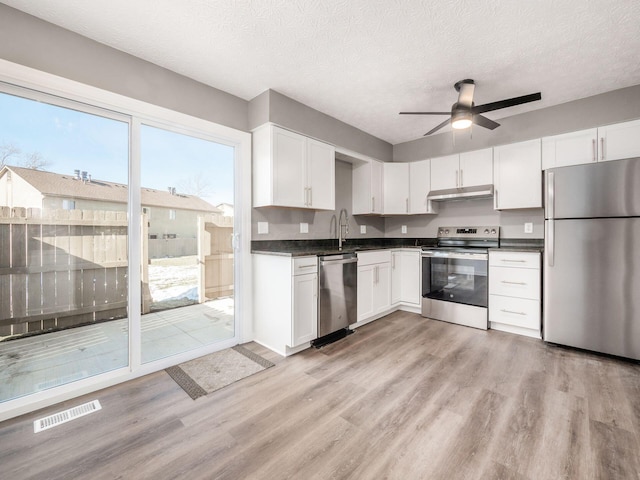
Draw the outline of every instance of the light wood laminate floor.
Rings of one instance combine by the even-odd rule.
[[[320,350],[310,349],[285,360],[254,343],[247,347],[277,363],[276,366],[193,402],[163,371],[0,424],[0,477],[10,479],[251,479],[561,479],[640,479],[640,365],[545,344],[541,341],[495,331],[482,331],[426,319],[414,314],[398,312],[358,329],[355,334]],[[96,398],[102,403],[101,411],[34,435],[32,420]]]

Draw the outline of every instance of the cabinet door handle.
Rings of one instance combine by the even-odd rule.
[[[463,187],[463,171],[461,168],[460,173],[460,187]]]
[[[313,205],[312,196],[312,187],[309,187],[309,206],[312,206]]]
[[[592,161],[595,162],[597,161],[597,152],[596,154],[597,146],[596,141],[594,138],[592,141]]]
[[[512,262],[523,263],[527,262],[525,260],[517,259],[501,259],[502,262]]]
[[[375,198],[376,197],[372,196],[372,212],[375,212]]]
[[[409,213],[409,200],[410,199],[406,198],[406,213]]]
[[[605,160],[604,145],[604,141],[605,141],[604,137],[601,137],[600,140],[600,159],[601,161]]]
[[[457,189],[459,185],[458,182],[458,170],[456,170],[455,173],[455,183]]]
[[[518,282],[502,280],[501,283],[505,284],[516,285],[528,285],[524,282]]]
[[[308,190],[310,190],[306,187],[304,188],[305,192],[304,205],[307,206],[308,206]]]
[[[498,210],[498,191],[496,188],[494,191],[494,210]]]
[[[507,313],[519,315],[526,316],[526,313],[522,312],[512,311],[504,309],[499,310],[504,313]]]

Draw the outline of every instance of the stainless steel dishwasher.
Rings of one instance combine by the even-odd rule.
[[[318,338],[311,343],[317,347],[328,344],[345,336],[350,333],[349,325],[357,322],[357,255],[352,253],[319,256],[319,294],[318,317]]]

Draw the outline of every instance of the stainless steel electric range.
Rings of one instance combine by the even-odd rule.
[[[488,326],[487,306],[488,302],[488,248],[499,247],[499,226],[478,226],[474,227],[440,227],[437,236],[437,247],[422,247],[422,316],[435,319],[486,330]]]

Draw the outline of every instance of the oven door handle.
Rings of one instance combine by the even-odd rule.
[[[488,253],[457,253],[449,252],[445,253],[433,251],[422,251],[422,257],[432,258],[455,259],[481,260],[488,260]]]

